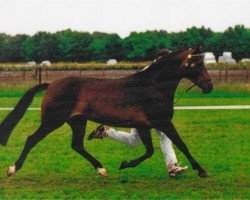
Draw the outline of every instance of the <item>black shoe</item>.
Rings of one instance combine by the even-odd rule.
[[[88,140],[91,140],[95,138],[98,139],[102,139],[103,138],[105,134],[105,130],[104,125],[101,125],[97,127],[96,130],[95,130],[92,132],[90,134],[88,138]]]

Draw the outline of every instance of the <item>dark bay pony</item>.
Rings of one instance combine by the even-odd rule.
[[[22,117],[34,98],[35,94],[43,90],[47,90],[42,103],[41,112],[41,124],[37,131],[27,139],[25,146],[19,158],[14,165],[9,167],[7,174],[8,176],[12,175],[21,168],[28,154],[33,147],[50,133],[61,126],[66,122],[71,126],[73,134],[72,144],[72,148],[88,160],[101,175],[107,176],[107,172],[100,162],[85,150],[84,145],[84,137],[87,120],[91,120],[103,124],[111,126],[136,128],[142,141],[146,148],[146,153],[137,159],[128,162],[124,160],[121,164],[120,169],[131,167],[135,167],[146,159],[152,156],[154,150],[150,133],[150,129],[153,128],[165,133],[173,142],[186,156],[194,169],[198,171],[198,175],[202,177],[208,176],[206,172],[191,155],[188,149],[177,133],[172,123],[174,94],[179,82],[182,78],[186,78],[190,80],[202,89],[203,93],[208,93],[212,91],[213,86],[209,75],[203,64],[202,44],[195,47],[177,51],[165,56],[154,62],[145,70],[123,78],[114,80],[76,77],[68,77],[59,79],[49,84],[47,83],[35,86],[27,91],[10,114],[4,120],[0,126],[0,143],[5,146],[12,131]]]

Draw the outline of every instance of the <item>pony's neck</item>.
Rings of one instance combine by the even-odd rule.
[[[181,79],[179,76],[171,74],[168,76],[164,76],[160,74],[157,76],[156,75],[152,81],[154,81],[155,88],[156,87],[168,100],[173,101],[174,99],[174,95],[179,83]]]
[[[168,60],[168,62],[164,62],[164,60],[161,62],[155,64],[155,66],[151,66],[143,72],[150,82],[168,99],[169,99],[173,100],[174,96],[174,94],[180,81],[183,77],[180,71],[180,61],[179,61],[175,59],[171,60]]]

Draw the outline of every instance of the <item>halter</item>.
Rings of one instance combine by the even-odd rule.
[[[204,56],[203,52],[202,54],[188,54],[188,58],[191,59],[193,57],[195,57]]]
[[[188,63],[191,58],[194,57],[204,56],[203,52],[202,54],[188,54],[187,59],[188,59],[186,63],[183,65],[186,67],[190,66],[189,65],[189,63]],[[195,66],[195,64],[191,63],[191,67],[194,68]]]
[[[175,104],[187,93],[195,86],[197,85],[197,83],[198,83],[202,80],[197,80],[199,81],[196,83],[193,83],[190,87],[186,89],[184,93],[175,100],[174,104]],[[204,53],[200,53],[202,54],[188,54],[187,59],[188,57],[188,60],[192,58],[193,57],[205,56],[204,55]],[[186,67],[190,66],[189,65],[188,61],[183,65]],[[211,79],[206,79],[208,80],[203,80],[203,81],[207,82],[205,81],[211,81]],[[193,68],[196,66],[192,63],[191,66]]]

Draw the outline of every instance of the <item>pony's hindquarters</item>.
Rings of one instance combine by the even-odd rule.
[[[76,104],[79,94],[81,80],[79,78],[75,77],[68,77],[60,79],[59,79],[51,83],[46,92],[42,102],[41,111],[41,120],[43,124],[45,124],[50,127],[60,126],[68,120],[72,111]]]

